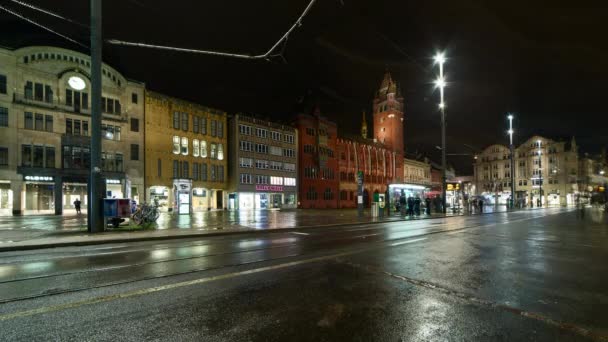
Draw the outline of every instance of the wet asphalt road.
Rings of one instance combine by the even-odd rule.
[[[600,341],[608,341],[608,224],[603,212],[591,210],[581,220],[571,211],[549,209],[543,210],[418,221],[365,224],[284,232],[239,235],[197,239],[75,247],[0,254],[0,340],[13,341],[191,341]]]

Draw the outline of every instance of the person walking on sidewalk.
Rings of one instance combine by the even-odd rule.
[[[409,216],[413,216],[414,212],[414,200],[410,195],[407,199],[407,215]]]
[[[399,208],[401,216],[403,217],[405,216],[406,206],[406,200],[404,191],[402,189],[401,194],[399,200]]]
[[[76,212],[77,214],[81,214],[81,201],[78,199],[76,199],[73,203],[76,210]]]
[[[418,194],[414,200],[414,212],[416,216],[420,216],[421,210],[421,200]]]
[[[483,209],[484,203],[483,199],[480,198],[478,202],[479,210],[480,215],[482,212],[483,214]]]

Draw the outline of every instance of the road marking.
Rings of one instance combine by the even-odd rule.
[[[596,331],[579,326],[575,324],[565,322],[561,322],[540,314],[523,310],[506,304],[499,303],[484,299],[462,292],[458,292],[427,281],[417,279],[393,273],[383,269],[369,265],[365,265],[342,260],[338,260],[340,263],[375,274],[384,274],[411,284],[440,292],[449,296],[454,296],[471,303],[481,306],[496,308],[519,315],[538,321],[557,328],[599,341],[608,342],[608,336]]]
[[[234,272],[221,275],[208,277],[182,282],[155,287],[137,290],[80,301],[45,307],[7,314],[0,315],[0,321],[4,321],[12,319],[25,317],[85,306],[121,299],[145,295],[168,290],[222,280],[235,278],[244,275],[254,274],[264,272],[317,262],[323,261],[370,251],[376,249],[395,245],[415,242],[428,238],[424,237],[391,244],[385,244],[389,241],[383,241],[382,245],[359,249],[351,251],[285,263],[276,265],[257,268],[238,272]],[[551,214],[522,219],[521,221],[539,218],[555,214]],[[478,228],[490,226],[495,224],[492,224],[484,226],[470,227],[461,228]]]
[[[428,238],[424,237],[426,238],[420,238],[406,241],[400,242],[398,242],[390,244],[390,246],[397,246],[412,243],[428,239]]]
[[[310,235],[309,233],[299,232],[291,232],[292,234],[303,235]]]
[[[357,238],[364,238],[372,236],[380,235],[382,233],[376,233],[372,234],[368,234],[351,237],[354,239]]]

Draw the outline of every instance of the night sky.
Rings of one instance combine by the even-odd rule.
[[[296,112],[318,103],[324,115],[338,122],[341,133],[358,134],[362,110],[370,115],[372,99],[387,68],[401,85],[405,102],[405,142],[408,153],[426,154],[438,160],[440,133],[437,92],[433,90],[432,81],[435,77],[431,57],[439,48],[446,51],[448,138],[448,153],[470,153],[496,142],[508,142],[506,112],[515,112],[516,143],[535,133],[558,139],[568,139],[574,134],[584,151],[595,152],[608,144],[604,106],[608,71],[608,49],[605,22],[608,5],[605,1],[586,1],[584,7],[576,8],[571,1],[487,1],[319,0],[300,26],[290,37],[284,51],[285,63],[278,57],[269,61],[254,61],[109,45],[104,46],[104,60],[128,77],[145,82],[150,89],[234,113],[243,112],[288,123]],[[288,28],[308,4],[308,0],[226,1],[191,1],[105,0],[104,5],[104,38],[228,52],[263,54]],[[87,51],[0,11],[0,43],[12,47],[40,44],[57,45],[88,53]],[[8,0],[0,0],[2,4],[88,45],[87,29],[22,7]],[[79,22],[88,23],[88,1],[25,1],[54,11]],[[449,157],[460,173],[470,172],[472,157]]]

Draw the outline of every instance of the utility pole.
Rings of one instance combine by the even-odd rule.
[[[101,99],[102,81],[101,77],[102,41],[102,0],[90,0],[90,15],[91,23],[90,27],[91,35],[91,46],[90,50],[91,60],[91,131],[90,158],[90,168],[88,190],[88,232],[93,233],[102,232],[104,228],[101,204],[102,199],[102,195],[101,191],[103,187],[100,167],[101,161]]]

